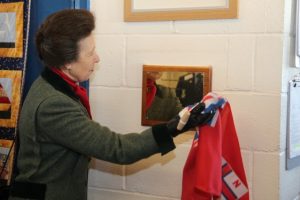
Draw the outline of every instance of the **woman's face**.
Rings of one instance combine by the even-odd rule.
[[[80,82],[88,80],[90,76],[94,70],[95,66],[100,60],[98,55],[96,52],[95,44],[95,40],[93,34],[92,34],[87,37],[80,40],[79,43],[79,53],[77,61],[75,61],[65,66],[63,70],[63,72],[67,74],[71,79],[75,81]]]
[[[152,80],[155,81],[161,78],[162,74],[162,72],[157,72],[159,71],[155,72],[156,71],[152,72],[148,72],[147,74],[147,78]]]

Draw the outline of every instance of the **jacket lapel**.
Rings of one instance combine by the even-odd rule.
[[[56,74],[46,67],[45,68],[41,75],[43,79],[44,79],[57,90],[63,93],[72,98],[79,100],[79,98],[74,92],[70,86],[69,87],[68,83],[63,80],[60,76]]]

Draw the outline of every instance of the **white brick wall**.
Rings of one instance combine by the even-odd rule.
[[[91,10],[95,13],[97,21],[95,33],[100,61],[97,71],[91,80],[90,96],[93,115],[95,120],[117,132],[125,133],[134,131],[138,132],[146,128],[141,126],[141,100],[142,64],[179,65],[211,65],[213,69],[212,90],[228,98],[231,103],[241,148],[252,200],[295,200],[300,190],[300,177],[299,168],[289,171],[285,171],[286,99],[286,82],[298,70],[291,67],[291,45],[293,38],[291,25],[294,9],[294,0],[239,0],[239,19],[215,20],[169,21],[157,22],[123,22],[123,0],[91,0]],[[180,199],[182,171],[193,135],[192,133],[176,138],[177,149],[163,157],[156,155],[128,166],[121,166],[93,159],[89,177],[89,200],[107,199],[120,200],[171,200]]]

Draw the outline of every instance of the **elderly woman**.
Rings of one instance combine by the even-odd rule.
[[[178,130],[177,126],[180,120],[180,116],[175,116],[170,122],[154,126],[140,133],[118,134],[92,120],[89,102],[85,89],[77,85],[80,82],[88,80],[100,58],[96,52],[93,31],[95,27],[94,16],[87,10],[63,10],[49,16],[41,26],[36,35],[36,44],[39,56],[46,68],[41,75],[33,84],[26,98],[21,111],[19,123],[19,132],[20,144],[17,161],[18,173],[12,187],[10,199],[82,200],[87,199],[87,188],[88,166],[91,157],[119,164],[129,164],[157,153],[165,154],[175,148],[173,137],[191,128],[204,123],[210,118],[211,114],[201,114],[204,104],[199,104],[192,110],[187,122],[182,130]]]

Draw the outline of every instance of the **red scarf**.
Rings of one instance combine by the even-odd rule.
[[[79,97],[80,101],[84,106],[88,112],[89,115],[92,120],[92,118],[90,108],[89,100],[87,94],[87,92],[85,88],[80,86],[73,80],[67,76],[67,75],[57,68],[53,67],[49,68],[55,73],[61,77],[65,82],[67,82],[70,87],[71,85],[71,87],[76,95]]]

